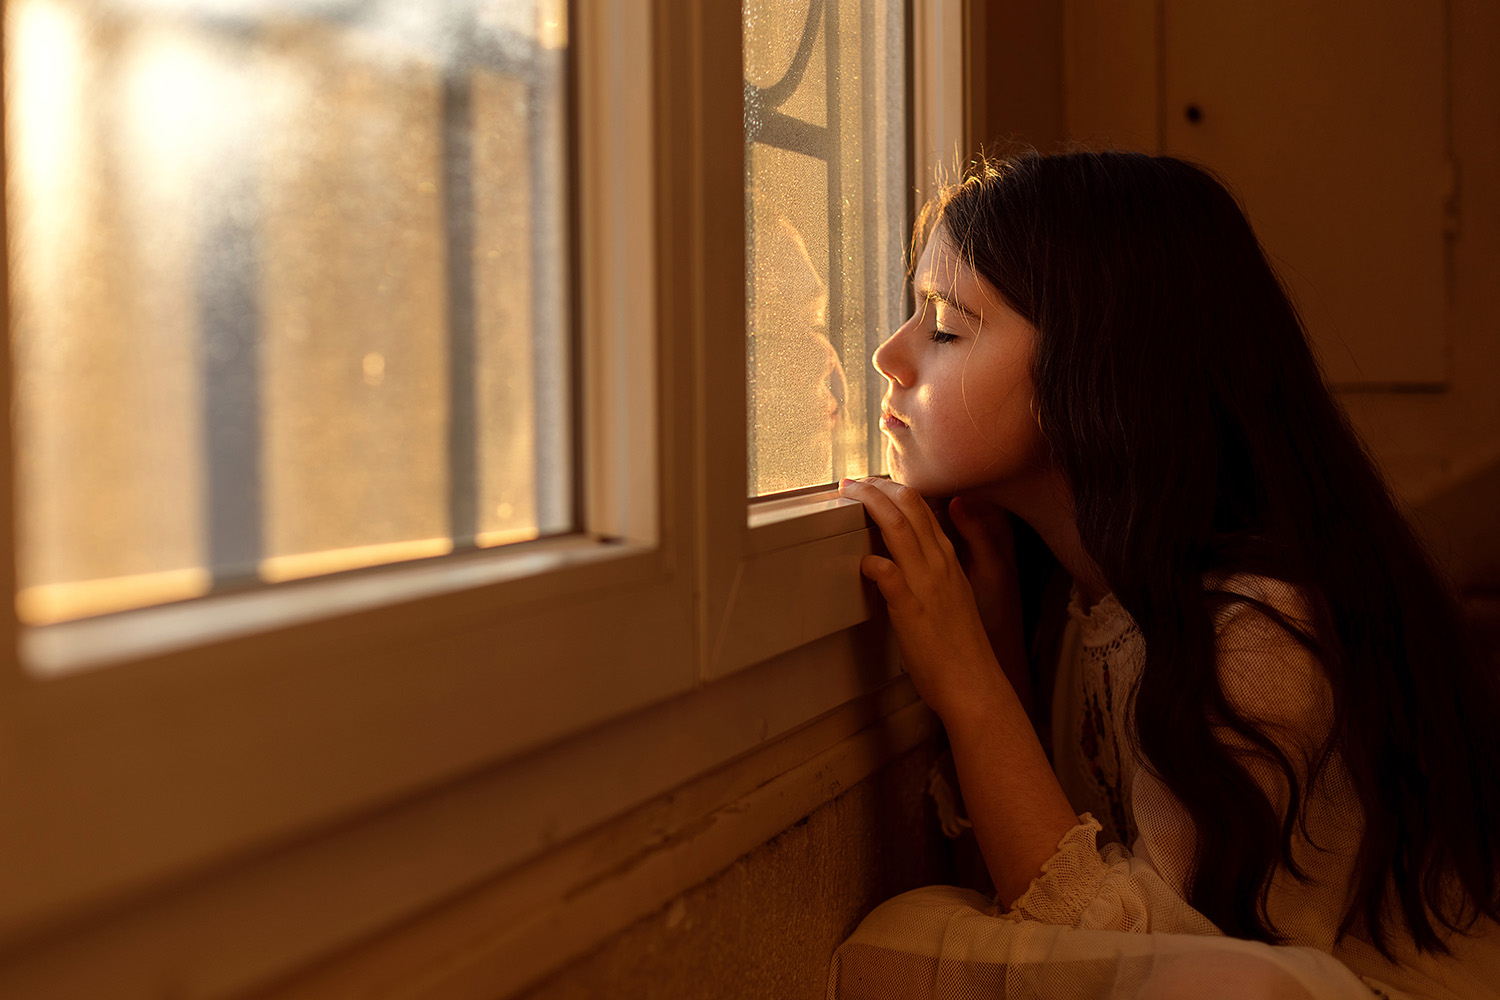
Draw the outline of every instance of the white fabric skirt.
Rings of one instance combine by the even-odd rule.
[[[1142,1000],[1245,998],[1273,1000],[1410,1000],[1394,988],[1370,986],[1329,954],[1305,947],[1283,947],[1220,936],[1092,930],[1000,919],[989,899],[975,891],[949,886],[930,886],[899,895],[875,909],[836,953],[830,969],[828,1000],[977,1000],[981,998],[1014,998]]]

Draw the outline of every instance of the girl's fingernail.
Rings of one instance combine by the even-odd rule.
[[[839,485],[841,489],[846,486],[853,482],[851,479],[845,478],[841,478]]]

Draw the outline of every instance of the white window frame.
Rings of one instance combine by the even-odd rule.
[[[874,539],[861,507],[826,493],[746,506],[745,394],[708,388],[744,385],[743,154],[739,5],[703,0],[658,5],[602,0],[573,4],[579,177],[587,534],[468,556],[382,568],[46,629],[22,629],[8,612],[0,625],[0,991],[110,982],[112,996],[151,996],[164,970],[204,995],[226,995],[283,974],[540,854],[703,774],[824,718],[818,740],[755,765],[778,776],[876,718],[901,714],[914,700],[856,565]],[[912,13],[918,178],[952,157],[962,122],[960,0],[916,0]],[[412,853],[424,831],[475,831]],[[0,598],[14,608],[14,560],[6,559]],[[13,485],[5,475],[0,514],[9,542]],[[379,903],[338,888],[381,885]],[[236,634],[246,617],[276,624]],[[541,875],[543,896],[566,887]],[[9,403],[8,353],[0,398]],[[909,740],[931,730],[906,722]]]

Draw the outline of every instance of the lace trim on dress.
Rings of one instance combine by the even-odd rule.
[[[1059,842],[1057,852],[1043,864],[1041,873],[1000,918],[1012,922],[1033,921],[1046,924],[1073,926],[1098,893],[1108,871],[1096,845],[1096,835],[1103,829],[1090,813],[1079,814],[1079,823],[1068,831]]]
[[[1079,624],[1081,642],[1085,647],[1118,646],[1127,632],[1136,628],[1134,621],[1112,593],[1108,594],[1086,612],[1083,607],[1083,597],[1075,583],[1071,591],[1067,614]]]

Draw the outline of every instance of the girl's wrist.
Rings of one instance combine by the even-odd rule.
[[[931,705],[951,734],[955,731],[987,730],[1018,715],[1022,720],[1026,719],[1024,708],[1006,675],[997,667],[990,678],[947,695],[940,704]]]

